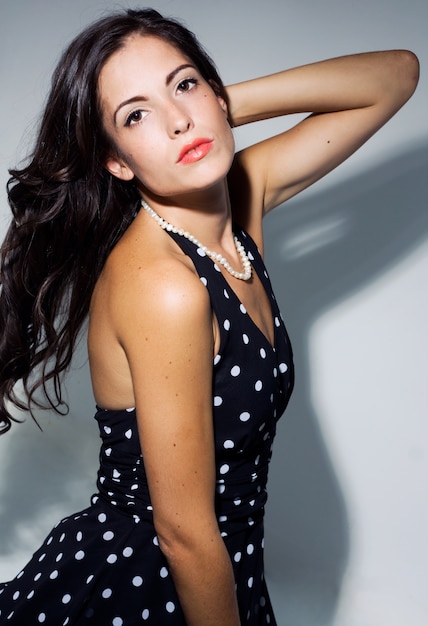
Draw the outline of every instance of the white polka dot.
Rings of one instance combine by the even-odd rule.
[[[241,560],[242,554],[241,552],[237,552],[236,554],[235,552],[234,558],[233,556],[235,562],[239,562]]]
[[[114,537],[114,533],[111,531],[106,531],[103,535],[103,539],[106,541],[111,541]]]
[[[224,464],[220,467],[219,471],[221,475],[226,474],[229,470],[229,466],[228,464]]]
[[[80,531],[79,531],[76,536],[76,541],[80,542],[81,541],[83,537],[83,533]]]
[[[264,348],[261,348],[260,350],[260,354],[261,358],[265,359],[266,357],[266,352]]]
[[[47,545],[50,545],[52,543],[53,539],[52,535],[47,541]]]
[[[246,412],[244,412],[240,414],[239,419],[243,422],[245,422],[249,420],[250,418],[250,413]]]
[[[233,377],[235,377],[239,376],[240,372],[241,371],[239,366],[237,365],[235,365],[231,370],[231,372],[230,372]]]
[[[287,364],[283,363],[280,363],[279,365],[279,369],[281,373],[285,373],[288,369],[288,368]]]
[[[260,606],[264,607],[266,603],[266,600],[264,596],[261,596],[260,601]]]
[[[219,265],[218,267],[217,263],[214,263],[214,269],[218,272],[220,272],[221,271]]]
[[[35,575],[34,580],[34,581],[38,581],[41,577],[42,575],[39,571],[39,573]]]
[[[249,343],[249,337],[245,334],[242,335],[242,336],[244,344],[248,345]]]
[[[150,614],[148,609],[144,609],[142,613],[142,618],[143,620],[147,620],[148,619]]]
[[[75,554],[75,559],[77,560],[81,560],[85,557],[85,553],[82,549]]]
[[[58,570],[54,570],[54,572],[53,570],[49,576],[49,578],[53,580],[57,578],[59,574]]]
[[[46,556],[46,553],[44,553],[39,557],[38,562],[39,562],[43,561]],[[23,572],[22,572],[16,577],[19,578],[22,576]]]
[[[219,516],[218,521],[221,522],[226,522],[228,518],[226,517],[228,516],[223,515],[221,516]]]
[[[246,314],[247,312],[245,307],[241,302],[240,307],[240,309],[243,314]]]
[[[197,248],[197,253],[202,257],[206,256],[205,251],[200,247]]]
[[[262,381],[258,380],[255,385],[255,389],[256,391],[260,391],[261,390],[263,386]]]
[[[123,620],[119,617],[115,617],[112,622],[112,625],[115,626],[122,626],[123,624]]]
[[[133,553],[133,549],[130,547],[125,547],[123,551],[123,556],[127,558],[131,556]]]
[[[227,319],[226,319],[223,324],[224,329],[227,331],[229,330],[231,325],[230,326],[230,321]]]
[[[248,580],[248,587],[251,588],[252,588],[253,584],[253,577],[250,577]]]
[[[225,485],[223,484],[221,484],[217,486],[217,491],[219,494],[223,494],[225,491]]]
[[[132,429],[128,429],[125,433],[125,436],[127,439],[131,439],[132,435]]]
[[[277,316],[276,318],[275,316],[275,323],[276,327],[279,327],[280,325],[280,321]]]
[[[160,577],[162,578],[166,578],[168,575],[168,571],[166,567],[162,567],[160,571]]]
[[[46,614],[44,613],[40,613],[38,616],[38,622],[41,623],[45,622],[46,618]]]
[[[223,399],[219,396],[215,396],[214,399],[214,406],[221,406],[222,402],[223,404]]]
[[[111,434],[111,427],[107,426],[104,426],[103,428],[105,433],[107,434]]]
[[[29,592],[27,596],[27,599],[31,599],[34,596],[35,592],[34,590],[33,590]]]
[[[224,289],[224,293],[223,291],[225,298],[229,299],[229,295],[226,289]]]
[[[106,521],[107,517],[105,513],[100,513],[98,516],[98,520],[100,523],[104,523]]]
[[[59,539],[59,541],[61,544],[64,540],[66,536],[65,533],[62,533]]]
[[[93,580],[94,576],[94,575],[91,574],[87,579],[86,582],[86,584],[88,584]]]
[[[117,561],[117,557],[118,558],[116,554],[111,554],[107,557],[107,561],[109,564],[113,564]]]
[[[159,546],[159,541],[157,536],[156,535],[153,539],[153,543],[155,546]]]
[[[102,597],[106,599],[110,598],[112,594],[112,589],[108,588],[105,588],[102,593]]]
[[[207,279],[204,277],[200,277],[201,282],[205,285],[203,286],[207,286]]]
[[[223,445],[224,448],[227,449],[233,449],[235,445],[233,441],[231,440],[226,440]]]
[[[132,584],[136,587],[140,587],[143,583],[143,580],[141,576],[135,576],[132,580]]]
[[[277,368],[275,367],[273,370],[273,374],[275,378],[276,378],[278,374],[277,372]]]
[[[119,478],[121,475],[121,473],[116,469],[114,469],[113,472],[113,478]]]
[[[17,590],[13,595],[13,600],[17,600],[19,598],[20,594],[19,590],[18,592]]]
[[[111,454],[112,450],[111,448],[107,448],[105,451],[105,455],[109,457]]]
[[[239,498],[235,498],[234,501],[233,500],[235,506],[239,506],[241,503],[241,499]]]
[[[168,613],[173,613],[175,611],[175,607],[174,603],[170,601],[166,605],[166,609]]]
[[[220,363],[221,357],[220,355],[216,355],[216,357],[214,359],[214,366],[218,365],[219,361]]]
[[[64,604],[68,604],[71,600],[71,595],[69,594],[65,594],[62,598],[62,603]]]
[[[253,544],[249,544],[247,547],[247,553],[248,555],[252,555],[254,552],[254,546]]]

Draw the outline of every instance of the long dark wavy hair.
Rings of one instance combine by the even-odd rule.
[[[108,255],[135,216],[139,198],[134,184],[116,179],[103,167],[107,156],[116,151],[103,127],[97,86],[101,69],[110,56],[122,47],[129,36],[135,34],[159,36],[183,52],[221,95],[225,97],[223,84],[213,63],[191,32],[176,20],[165,18],[151,8],[115,13],[92,24],[73,40],[62,56],[52,77],[52,85],[42,119],[33,154],[25,168],[10,170],[11,177],[8,182],[8,197],[13,217],[1,250],[0,281],[0,434],[9,431],[13,421],[21,421],[13,413],[14,407],[32,412],[34,406],[52,408],[59,413],[68,411],[61,390],[62,375],[70,365],[77,338],[87,315],[93,289]],[[16,385],[20,380],[23,388],[18,391]]]

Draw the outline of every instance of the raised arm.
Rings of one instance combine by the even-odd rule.
[[[188,626],[240,626],[232,566],[217,524],[214,507],[215,479],[214,439],[212,413],[212,382],[213,336],[211,309],[208,294],[197,276],[182,263],[169,260],[154,266],[151,270],[127,278],[128,286],[121,295],[127,303],[126,309],[118,303],[116,323],[118,338],[126,353],[132,374],[141,444],[154,513],[154,521],[161,548],[168,561],[186,618]]]
[[[347,158],[384,124],[412,95],[418,80],[418,61],[413,53],[403,50],[375,52],[341,57],[303,66],[228,87],[229,115],[236,126],[250,122],[295,113],[312,113],[300,123],[281,134],[253,146],[238,155],[235,169],[240,180],[244,175],[250,186],[249,201],[252,211],[265,213],[316,181]],[[261,217],[252,215],[248,219]]]

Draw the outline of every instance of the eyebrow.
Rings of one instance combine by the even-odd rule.
[[[119,104],[114,113],[113,119],[116,126],[116,121],[117,115],[121,108],[135,102],[148,101],[147,97],[139,95],[137,95],[125,100]],[[196,69],[195,66],[189,63],[185,63],[187,64],[182,64],[177,67],[168,74],[165,81],[165,85],[168,86],[172,81],[178,73],[184,69],[189,68]]]

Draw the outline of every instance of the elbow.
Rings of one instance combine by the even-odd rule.
[[[417,56],[410,50],[398,50],[396,53],[397,56],[396,61],[398,73],[398,82],[402,93],[403,103],[411,97],[417,86],[419,79],[419,61]]]
[[[184,560],[192,554],[197,554],[205,551],[211,545],[221,538],[215,517],[212,519],[208,519],[204,521],[200,518],[196,521],[186,520],[182,522],[165,520],[155,522],[155,528],[159,543],[159,547],[166,558],[171,565],[176,564]]]

